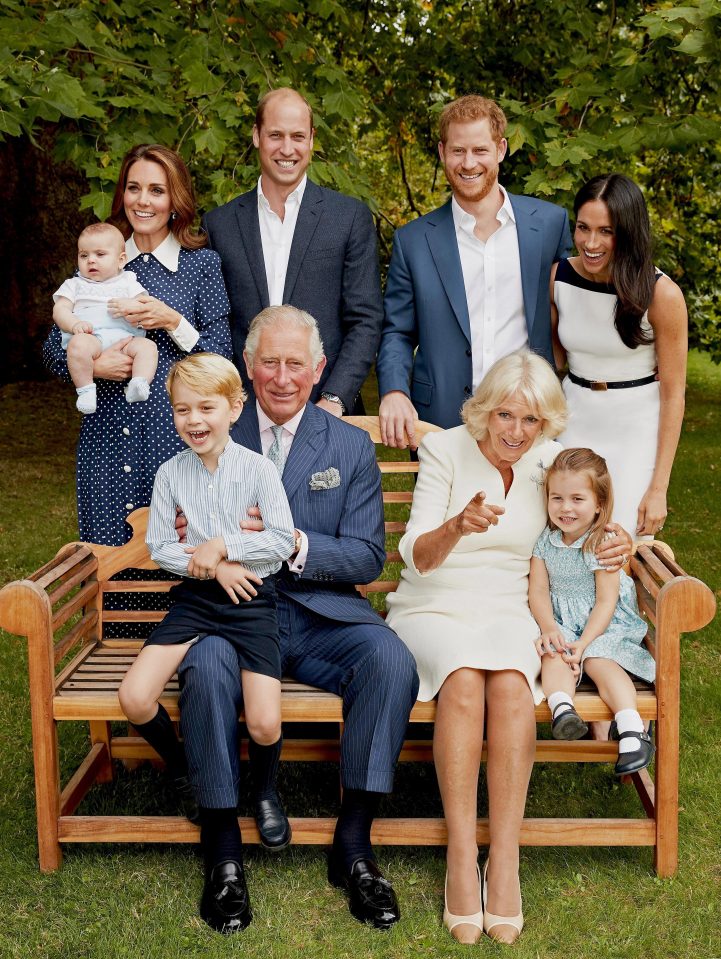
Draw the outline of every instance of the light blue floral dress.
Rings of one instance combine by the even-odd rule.
[[[549,576],[550,592],[554,618],[567,641],[573,643],[579,640],[596,601],[595,579],[594,572],[602,567],[591,552],[582,549],[588,532],[568,547],[563,541],[561,530],[552,530],[547,527],[540,536],[532,554],[544,561]],[[583,660],[594,657],[614,660],[628,672],[648,682],[655,680],[655,660],[641,643],[647,633],[647,625],[639,615],[634,584],[627,574],[621,570],[619,598],[611,621],[605,632],[588,645],[583,654]]]

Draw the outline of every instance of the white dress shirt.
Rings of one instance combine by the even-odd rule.
[[[265,413],[256,399],[256,407],[263,455],[267,457],[268,452],[274,441],[274,435],[272,429],[275,424]],[[287,461],[294,438],[305,410],[304,406],[292,419],[283,424],[283,429],[281,437],[285,460]],[[297,530],[301,538],[301,547],[293,560],[288,560],[288,565],[291,572],[300,574],[304,569],[309,546],[307,534],[301,530]]]
[[[259,223],[270,305],[282,305],[285,282],[290,252],[297,220],[307,181],[305,174],[298,186],[286,199],[284,216],[282,220],[272,209],[262,190],[262,175],[258,181],[257,191]]]
[[[168,270],[174,273],[178,272],[178,265],[181,246],[174,234],[170,231],[166,238],[150,253],[144,253],[138,249],[133,235],[126,241],[125,248],[128,264],[140,256],[145,263],[152,257]],[[200,333],[186,318],[181,316],[180,322],[176,330],[166,330],[168,335],[178,348],[188,353],[194,348],[200,337]]]
[[[495,361],[529,344],[523,299],[520,258],[515,217],[507,192],[501,186],[504,202],[496,217],[501,226],[483,243],[474,235],[475,217],[463,210],[453,196],[452,211],[461,263],[470,322],[472,355],[473,387],[474,391]]]

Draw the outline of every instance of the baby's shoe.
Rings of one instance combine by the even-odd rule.
[[[97,406],[97,392],[95,383],[77,389],[78,397],[76,403],[76,407],[82,414],[91,414],[96,412]]]
[[[133,377],[129,383],[125,390],[125,399],[129,403],[145,401],[149,398],[150,386],[147,380],[141,377]]]

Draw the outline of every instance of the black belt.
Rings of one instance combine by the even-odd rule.
[[[655,373],[643,378],[626,381],[607,382],[590,380],[580,377],[569,371],[568,374],[570,380],[577,385],[596,391],[603,391],[613,389],[625,389],[649,384],[657,381],[657,374]]]

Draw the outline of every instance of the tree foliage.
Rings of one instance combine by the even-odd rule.
[[[721,178],[716,146],[720,131],[721,4],[716,0],[686,0],[683,6],[635,0],[264,0],[243,3],[227,0],[35,0],[5,0],[0,18],[0,137],[46,142],[48,128],[54,132],[53,163],[73,164],[88,184],[79,207],[101,218],[106,217],[121,156],[133,142],[158,141],[178,148],[189,162],[202,207],[223,202],[251,186],[257,177],[250,134],[256,101],[269,88],[290,84],[305,93],[316,111],[316,153],[311,175],[318,181],[367,200],[377,215],[384,249],[393,227],[441,202],[446,188],[437,164],[435,120],[446,101],[467,91],[483,92],[501,102],[508,116],[510,154],[504,162],[504,180],[511,188],[569,204],[578,186],[591,175],[612,169],[629,173],[646,188],[659,242],[658,263],[684,286],[692,305],[694,338],[721,360],[721,273],[715,236]]]

